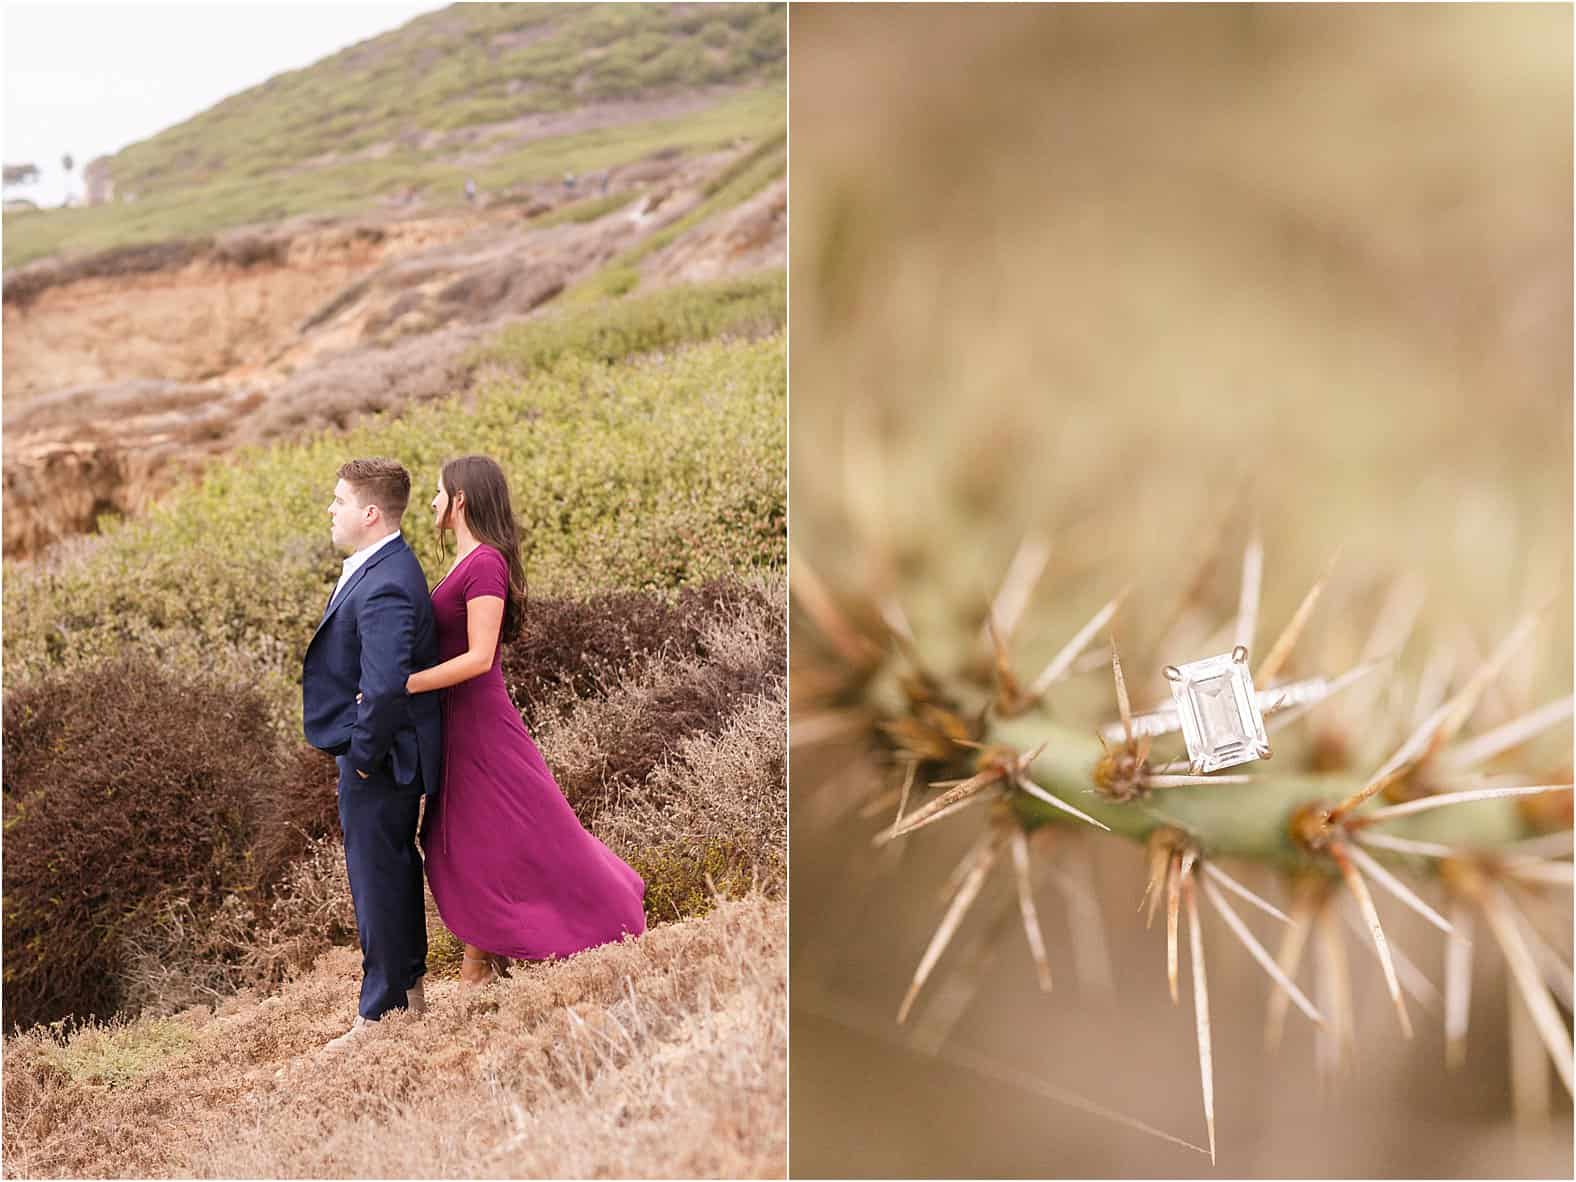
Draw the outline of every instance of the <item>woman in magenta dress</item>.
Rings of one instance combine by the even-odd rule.
[[[508,694],[501,670],[501,648],[520,631],[526,595],[517,528],[504,475],[496,461],[484,456],[464,456],[444,464],[432,507],[439,530],[452,529],[457,543],[457,560],[431,593],[441,664],[411,674],[406,686],[411,694],[444,690],[443,779],[437,798],[429,801],[422,836],[428,882],[444,924],[466,945],[461,979],[478,985],[494,978],[509,958],[536,959],[566,955],[644,931],[643,880],[581,825],[547,767]]]

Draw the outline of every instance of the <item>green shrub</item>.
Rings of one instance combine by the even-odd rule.
[[[718,337],[763,335],[783,328],[786,317],[785,274],[776,270],[732,280],[676,287],[642,297],[570,312],[561,311],[506,328],[494,341],[476,351],[468,361],[501,364],[521,373],[546,367],[569,355],[612,363],[637,354]]]
[[[734,204],[762,188],[766,182],[782,175],[786,170],[787,133],[784,129],[763,139],[753,148],[739,157],[707,182],[702,190],[703,196],[710,198],[725,192]]]
[[[616,298],[627,294],[636,288],[640,281],[640,273],[632,266],[613,266],[602,272],[598,280],[598,290],[604,295],[610,298]]]
[[[66,1042],[51,1041],[44,1046],[44,1059],[75,1082],[106,1088],[124,1087],[159,1069],[185,1052],[197,1038],[196,1030],[186,1023],[159,1018],[133,1027],[121,1021],[79,1030]]]
[[[649,923],[666,922],[705,914],[711,909],[717,896],[736,897],[745,894],[756,884],[750,852],[727,842],[705,842],[676,841],[664,845],[645,848],[626,854],[627,861],[645,882],[645,911]]]
[[[426,970],[429,979],[442,979],[457,978],[461,971],[465,945],[443,923],[434,906],[430,906],[430,893],[427,919],[428,947]]]

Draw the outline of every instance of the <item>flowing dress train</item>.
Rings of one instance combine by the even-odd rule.
[[[488,672],[444,690],[443,784],[435,800],[430,800],[422,838],[428,882],[444,924],[461,940],[489,952],[523,960],[563,956],[644,931],[642,878],[581,825],[551,774],[509,696],[503,677],[501,643]],[[463,558],[431,593],[441,663],[467,649],[467,602],[479,596],[506,596],[508,565],[500,552],[484,543]]]

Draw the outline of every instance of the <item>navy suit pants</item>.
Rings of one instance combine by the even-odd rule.
[[[421,794],[420,782],[401,786],[391,778],[388,759],[363,781],[343,756],[339,756],[338,802],[349,879],[363,958],[363,978],[358,1013],[369,1021],[378,1019],[388,1010],[407,1006],[407,992],[425,973],[427,949],[422,862],[415,842]]]

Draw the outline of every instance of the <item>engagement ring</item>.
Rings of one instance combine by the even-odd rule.
[[[1253,688],[1245,647],[1237,646],[1231,652],[1164,669],[1174,705],[1131,717],[1131,732],[1135,738],[1182,732],[1187,748],[1192,774],[1202,774],[1271,756],[1271,749],[1265,731],[1264,716],[1275,711],[1322,700],[1339,686],[1321,676],[1258,691]],[[1100,735],[1108,741],[1120,741],[1127,732],[1120,721],[1102,726]]]

